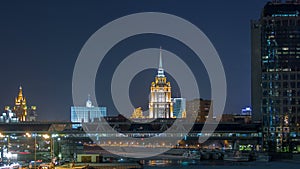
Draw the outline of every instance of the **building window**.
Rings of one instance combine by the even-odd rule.
[[[296,75],[295,74],[291,74],[290,77],[291,80],[295,80],[296,79]]]

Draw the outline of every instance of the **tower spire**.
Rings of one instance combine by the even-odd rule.
[[[164,70],[162,66],[162,48],[160,47],[159,63],[158,74],[157,76],[160,77],[164,77],[165,75],[164,74]]]
[[[86,107],[93,107],[92,102],[90,96],[90,94],[88,94],[88,98],[86,102]]]
[[[18,99],[22,99],[23,97],[22,86],[20,84],[19,89]]]
[[[159,64],[159,69],[162,69],[162,48],[160,46],[160,51]]]
[[[173,118],[173,104],[171,100],[171,87],[170,82],[167,82],[167,78],[164,74],[164,71],[162,63],[162,54],[163,50],[160,46],[159,57],[158,70],[155,79],[156,80],[151,83],[150,91],[151,91],[150,95],[149,108],[149,118]]]
[[[26,121],[27,115],[27,110],[26,99],[23,94],[22,88],[21,84],[19,87],[19,91],[18,95],[15,99],[15,105],[13,110],[16,114],[19,119],[19,121]]]

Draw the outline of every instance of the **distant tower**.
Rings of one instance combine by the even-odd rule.
[[[158,70],[158,74],[156,75],[155,80],[151,85],[150,90],[151,90],[149,106],[149,118],[173,118],[173,104],[171,100],[171,89],[170,82],[167,82],[167,80],[164,74],[164,70],[162,66],[162,51],[160,48],[159,66]]]
[[[90,95],[88,95],[88,100],[86,102],[86,107],[93,107],[92,102],[90,98]]]
[[[26,99],[23,95],[22,88],[20,85],[19,89],[19,93],[17,97],[15,99],[15,105],[13,109],[13,112],[17,114],[16,115],[19,119],[19,121],[26,121],[27,111]]]

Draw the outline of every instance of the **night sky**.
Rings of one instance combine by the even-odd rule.
[[[22,86],[29,105],[37,105],[39,120],[70,120],[70,108],[73,104],[72,99],[72,76],[75,63],[81,48],[93,33],[106,24],[113,20],[126,15],[141,12],[162,12],[176,15],[185,19],[199,27],[209,38],[218,52],[223,63],[227,80],[228,93],[225,113],[239,113],[242,108],[250,105],[250,53],[250,20],[259,18],[261,10],[267,1],[261,0],[247,0],[239,1],[235,0],[193,1],[155,0],[141,0],[77,1],[0,1],[0,76],[1,80],[0,91],[0,107],[2,111],[5,105],[13,105],[20,84]],[[105,62],[101,68],[105,71],[112,72],[121,59],[135,51],[150,47],[158,49],[160,45],[165,49],[173,52],[182,57],[193,54],[186,46],[173,39],[161,36],[149,35],[139,35],[125,40],[116,45],[105,57]],[[140,73],[132,80],[129,91],[137,91],[138,95],[130,93],[131,100],[135,106],[147,107],[147,100],[150,84],[156,74],[155,70],[148,70]],[[195,70],[199,69],[198,82],[202,84],[200,89],[203,99],[210,99],[209,81],[206,73],[200,61],[188,63]],[[97,75],[96,86],[102,86],[96,89],[96,95],[106,95],[102,84],[109,83],[109,73]],[[108,115],[117,114],[114,108],[108,100],[101,100],[97,99],[99,104],[108,107]],[[175,81],[172,86],[174,89],[173,96],[180,96]],[[173,79],[169,77],[172,83]]]

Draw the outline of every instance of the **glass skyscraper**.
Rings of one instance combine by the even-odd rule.
[[[263,137],[262,144],[264,150],[278,152],[292,152],[297,146],[297,133],[299,132],[300,112],[300,107],[299,103],[300,99],[300,18],[299,14],[300,10],[300,5],[299,1],[286,1],[284,4],[279,1],[273,1],[266,4],[262,11],[260,19],[251,22],[251,33],[252,57],[251,93],[252,111],[253,121],[261,121],[263,125]]]
[[[173,117],[180,118],[186,118],[186,99],[184,98],[172,98],[173,104]]]

